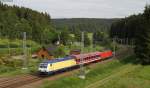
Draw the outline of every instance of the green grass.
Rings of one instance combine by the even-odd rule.
[[[4,39],[0,39],[0,54],[3,55],[12,54],[10,55],[16,54],[14,55],[18,54],[16,55],[21,54],[23,53],[23,41],[21,40],[16,39],[14,40]],[[36,50],[36,49],[40,47],[41,46],[37,43],[33,41],[29,40],[26,41],[26,43],[28,48],[28,52],[30,49],[30,52],[32,52]]]
[[[139,68],[128,73],[117,77],[114,79],[109,81],[109,83],[107,83],[104,85],[96,87],[97,88],[149,88],[150,86],[150,73],[149,75],[150,71],[150,66],[140,66]]]
[[[107,64],[102,64],[98,63],[95,68],[90,69],[90,72],[86,74],[86,78],[85,80],[81,79],[78,78],[77,73],[73,73],[75,74],[69,77],[64,77],[54,81],[45,81],[43,85],[39,88],[149,88],[150,86],[150,66],[145,66],[137,65],[130,63],[134,57],[130,57],[125,59],[121,60],[123,61],[114,60],[111,62],[105,63]],[[129,60],[129,62],[126,61]],[[92,84],[94,85],[89,85]]]
[[[28,74],[37,72],[38,68],[38,66],[40,62],[38,59],[31,59],[29,60],[28,69],[27,70],[23,70],[22,67],[23,66],[18,67],[14,68],[16,67],[4,66],[0,66],[0,77],[4,77],[13,76],[25,74]]]
[[[10,39],[0,39],[0,48],[7,48],[9,46],[12,48],[16,48],[24,46],[23,45],[23,40],[15,39],[14,40]],[[31,47],[35,46],[39,46],[40,45],[35,42],[31,40],[27,40],[26,42],[27,46]]]

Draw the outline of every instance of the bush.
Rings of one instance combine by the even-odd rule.
[[[65,47],[63,46],[59,46],[53,53],[54,57],[58,57],[58,56],[62,57],[66,56],[65,49]]]
[[[14,69],[13,67],[4,66],[0,66],[1,70],[0,68],[0,73],[5,73],[11,71],[15,70]]]
[[[10,57],[6,57],[4,58],[0,58],[0,66],[1,66],[5,65],[6,67],[9,66],[7,67],[17,68],[22,66],[23,62],[22,60],[16,59],[10,59]]]

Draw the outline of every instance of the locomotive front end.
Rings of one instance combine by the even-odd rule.
[[[48,73],[48,63],[40,63],[38,71],[41,73]]]

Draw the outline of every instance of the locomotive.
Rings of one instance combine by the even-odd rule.
[[[73,55],[62,58],[55,58],[57,59],[42,61],[44,62],[40,63],[39,68],[40,69],[38,69],[40,73],[49,74],[59,71],[65,70],[73,67],[79,66],[81,64],[88,64],[96,61],[100,61],[111,57],[113,56],[112,51],[106,51],[104,52],[96,52],[81,54],[77,55]]]

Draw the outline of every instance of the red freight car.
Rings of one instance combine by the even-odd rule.
[[[107,58],[112,57],[112,51],[104,51],[106,52],[101,52],[100,55],[101,58],[103,59]]]

